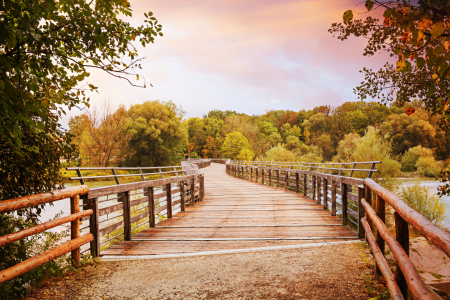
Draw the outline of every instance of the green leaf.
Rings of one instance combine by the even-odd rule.
[[[365,4],[365,5],[369,12],[373,7],[374,3],[372,0],[367,0]]]
[[[423,68],[425,65],[425,59],[421,57],[418,57],[416,63],[418,68]]]
[[[383,15],[384,17],[388,17],[391,16],[392,12],[392,10],[388,8],[389,9],[386,9]]]
[[[344,23],[346,23],[351,20],[353,19],[353,14],[352,10],[347,10],[343,15],[343,19]]]
[[[432,36],[437,37],[443,34],[445,30],[441,22],[439,22],[435,24],[434,25],[431,32]]]

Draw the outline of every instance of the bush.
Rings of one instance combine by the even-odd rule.
[[[402,158],[402,170],[406,172],[412,172],[416,171],[417,166],[416,165],[420,157],[429,157],[433,158],[433,151],[430,149],[423,147],[421,145],[411,148],[406,152]]]
[[[257,160],[262,161],[268,161],[291,162],[310,162],[317,163],[322,162],[322,156],[319,154],[311,152],[303,155],[299,155],[294,152],[290,151],[281,145],[280,144],[266,151],[264,155],[257,158]]]
[[[437,225],[441,225],[442,222],[445,218],[445,213],[447,206],[442,199],[431,193],[431,188],[422,185],[418,182],[411,185],[402,187],[400,191],[396,194],[412,208],[424,216],[429,220]]]
[[[436,162],[433,156],[429,157],[430,156],[426,157],[420,157],[417,161],[415,166],[420,175],[430,177],[436,177],[440,172],[442,167],[440,162]]]

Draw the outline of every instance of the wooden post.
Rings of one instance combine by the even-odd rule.
[[[299,173],[296,172],[295,175],[295,183],[296,181],[295,192],[298,193],[299,193]]]
[[[365,199],[368,204],[372,206],[372,192],[368,186],[364,185],[365,193]],[[373,233],[373,229],[372,222],[370,218],[366,218],[366,220],[368,224],[371,229],[371,230]],[[366,242],[368,242],[367,237],[366,238]]]
[[[315,200],[316,200],[316,176],[312,176],[312,199]]]
[[[259,169],[257,166],[256,171],[256,178],[255,182],[258,182]]]
[[[79,237],[80,237],[80,221],[81,220],[77,219],[71,222],[71,240],[75,239]],[[80,267],[80,248],[77,248],[71,251],[72,265],[76,268]],[[79,195],[70,198],[71,210],[71,214],[75,214],[80,212],[79,201]]]
[[[279,169],[275,170],[277,171],[277,181],[276,186],[279,187],[280,187],[280,179],[279,181],[280,174],[280,170]]]
[[[394,214],[396,234],[396,239],[400,244],[409,257],[409,233],[408,224],[396,211]],[[405,278],[401,270],[397,264],[395,272],[395,279],[401,291],[404,298],[407,299],[408,291],[408,286]]]
[[[265,173],[264,175],[265,172],[264,167],[261,171],[261,182],[264,186]]]
[[[347,200],[348,185],[344,183],[342,183],[341,187],[342,195],[341,200],[342,198],[342,223],[343,225],[347,225],[348,223],[348,198]]]
[[[184,181],[181,181],[180,184],[180,191],[181,211],[185,211],[185,188]]]
[[[332,199],[331,202],[331,214],[332,216],[336,216],[336,190],[337,188],[336,181],[332,181],[331,192]]]
[[[268,174],[269,186],[273,185],[272,184],[272,170],[270,169],[268,170]]]
[[[285,190],[289,190],[289,176],[290,174],[287,170],[285,173]]]
[[[201,179],[201,196],[202,196],[201,200],[203,200],[204,196],[205,187],[204,180],[204,174],[202,174]]]
[[[377,195],[376,198],[376,213],[383,223],[385,223],[385,201],[381,197]],[[383,255],[385,255],[385,242],[379,233],[380,232],[377,232],[376,241],[380,250]],[[378,266],[377,264],[376,267],[376,274],[378,275],[382,275],[381,271]]]
[[[365,198],[365,192],[364,188],[358,187],[357,186],[358,190],[358,237],[360,238],[364,238],[365,236],[365,231],[361,222],[362,218],[366,217],[365,216],[365,210],[362,204],[361,200],[364,198]]]
[[[149,217],[149,227],[155,227],[155,222],[154,197],[154,187],[149,187],[148,190],[148,199]]]
[[[328,181],[325,177],[323,180],[323,208],[326,209],[327,209],[328,205]]]
[[[191,205],[194,206],[195,204],[195,179],[191,179],[191,187],[190,191],[191,199]]]
[[[321,190],[322,178],[319,176],[317,176],[317,203],[320,204],[321,204]]]
[[[250,172],[250,181],[253,181],[253,167],[251,167]]]
[[[167,183],[169,184],[166,184],[166,193],[167,211],[167,218],[172,218],[172,200],[171,187],[171,183]],[[199,191],[199,195],[200,197],[200,193]]]
[[[99,219],[98,202],[98,198],[94,198],[89,200],[89,209],[93,209],[93,214],[90,215],[90,233],[94,235],[94,240],[90,242],[90,248],[91,256],[94,257],[98,257],[100,253],[100,246],[99,225]]]
[[[307,174],[303,174],[303,195],[306,196],[307,196],[307,176],[308,178]]]
[[[123,209],[124,229],[124,240],[126,241],[130,241],[131,239],[131,211],[130,202],[129,191],[125,191],[127,192],[123,192],[122,198],[123,202]]]

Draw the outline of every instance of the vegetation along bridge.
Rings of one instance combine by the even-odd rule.
[[[127,168],[128,172],[134,170],[134,174],[119,174],[125,168],[111,168],[112,176],[82,177],[82,168],[76,168],[81,185],[50,193],[34,195],[0,202],[0,213],[51,202],[71,197],[71,214],[0,238],[1,246],[71,221],[71,240],[55,248],[0,272],[0,283],[16,277],[63,254],[71,252],[74,263],[78,267],[80,260],[80,253],[89,251],[92,256],[115,257],[186,253],[290,245],[304,243],[358,240],[364,238],[370,245],[377,263],[376,273],[384,276],[393,299],[405,299],[408,289],[414,299],[435,299],[435,295],[423,282],[408,256],[409,250],[409,237],[408,224],[416,229],[445,253],[450,256],[450,234],[444,232],[408,206],[394,194],[386,190],[370,179],[380,162],[329,164],[242,162],[219,160],[198,160],[178,166],[150,168]],[[117,185],[91,189],[84,185],[86,179],[109,177],[116,179]],[[395,235],[390,232],[385,225],[386,202],[394,209]],[[384,257],[386,243],[389,247],[397,263],[394,273]],[[141,181],[121,184],[122,177],[139,176]]]

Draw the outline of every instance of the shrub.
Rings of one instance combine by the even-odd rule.
[[[417,161],[415,165],[416,168],[420,175],[430,177],[435,177],[440,174],[441,168],[441,164],[438,162],[436,162],[433,156],[429,156],[425,157],[420,157]]]
[[[406,172],[412,172],[416,171],[417,166],[416,165],[420,157],[429,157],[433,158],[433,151],[430,149],[423,147],[421,145],[411,148],[406,152],[402,158],[402,170]]]
[[[404,201],[412,208],[424,216],[429,220],[439,226],[445,218],[445,213],[447,206],[442,199],[438,197],[431,192],[431,188],[422,185],[418,182],[411,185],[405,186],[397,193],[400,198]]]

